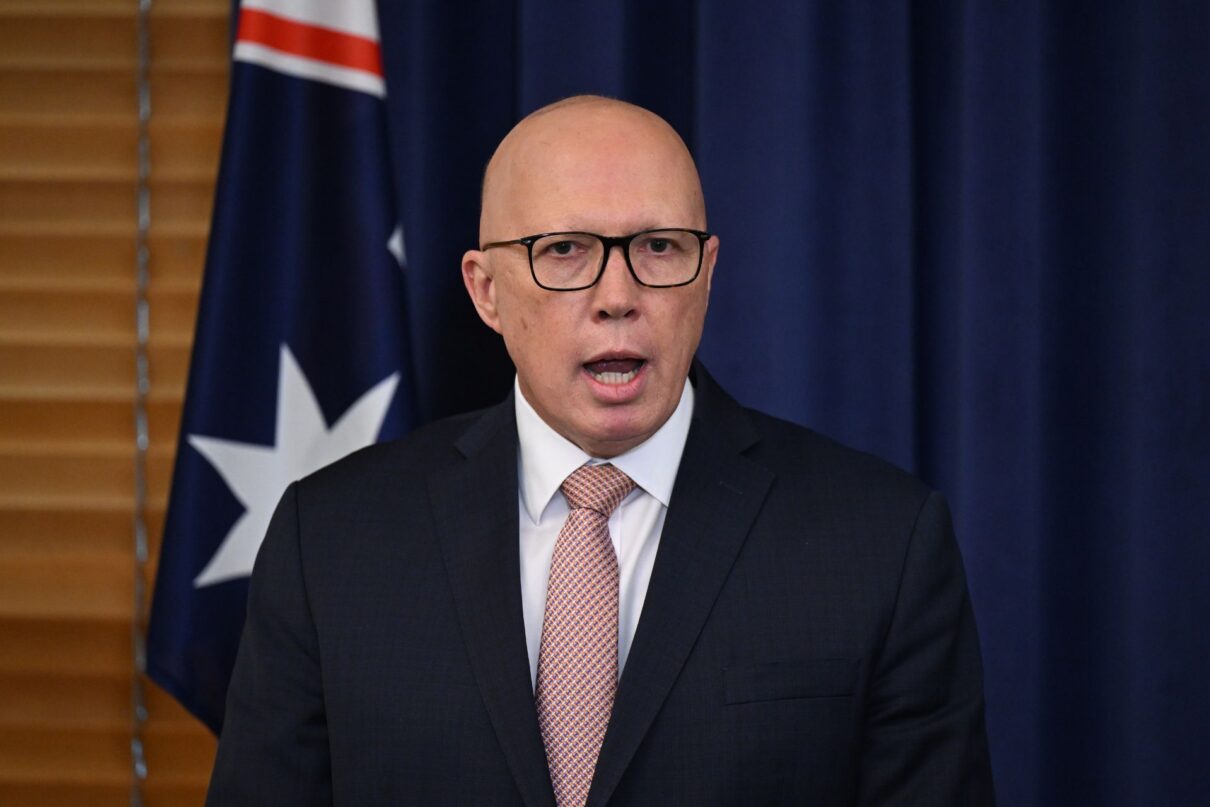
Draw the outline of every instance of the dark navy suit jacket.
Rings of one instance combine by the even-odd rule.
[[[648,590],[589,796],[589,805],[991,805],[993,800],[985,729],[979,648],[961,562],[944,500],[917,480],[877,459],[845,448],[808,430],[740,407],[697,365],[695,411]],[[284,495],[259,554],[208,802],[213,805],[554,805],[533,699],[519,585],[517,441],[512,400],[494,408],[427,426],[401,441],[373,446],[292,485]]]

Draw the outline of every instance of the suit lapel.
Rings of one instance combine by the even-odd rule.
[[[678,474],[641,616],[619,688],[609,726],[597,764],[588,805],[606,804],[677,678],[713,606],[774,478],[771,472],[739,454],[757,439],[743,411],[697,366],[695,415]]]
[[[430,478],[430,494],[442,550],[471,664],[492,724],[525,804],[554,807],[554,799],[536,716],[524,634],[520,587],[515,417],[511,396],[505,403],[487,412],[456,444],[467,460]]]

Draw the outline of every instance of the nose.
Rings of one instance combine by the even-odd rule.
[[[593,288],[597,319],[603,321],[614,319],[627,319],[637,317],[638,313],[637,305],[642,289],[630,272],[623,247],[619,245],[614,245],[609,248],[603,273],[597,284]]]

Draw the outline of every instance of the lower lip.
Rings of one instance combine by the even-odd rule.
[[[620,404],[632,401],[639,396],[645,383],[648,372],[649,362],[644,362],[638,369],[630,380],[623,383],[609,384],[599,381],[586,367],[582,367],[582,372],[588,382],[594,396],[603,402],[613,404]]]

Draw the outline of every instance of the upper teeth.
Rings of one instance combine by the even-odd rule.
[[[638,368],[625,373],[615,372],[592,373],[595,379],[599,382],[606,384],[623,384],[628,382],[634,378],[637,374]]]

